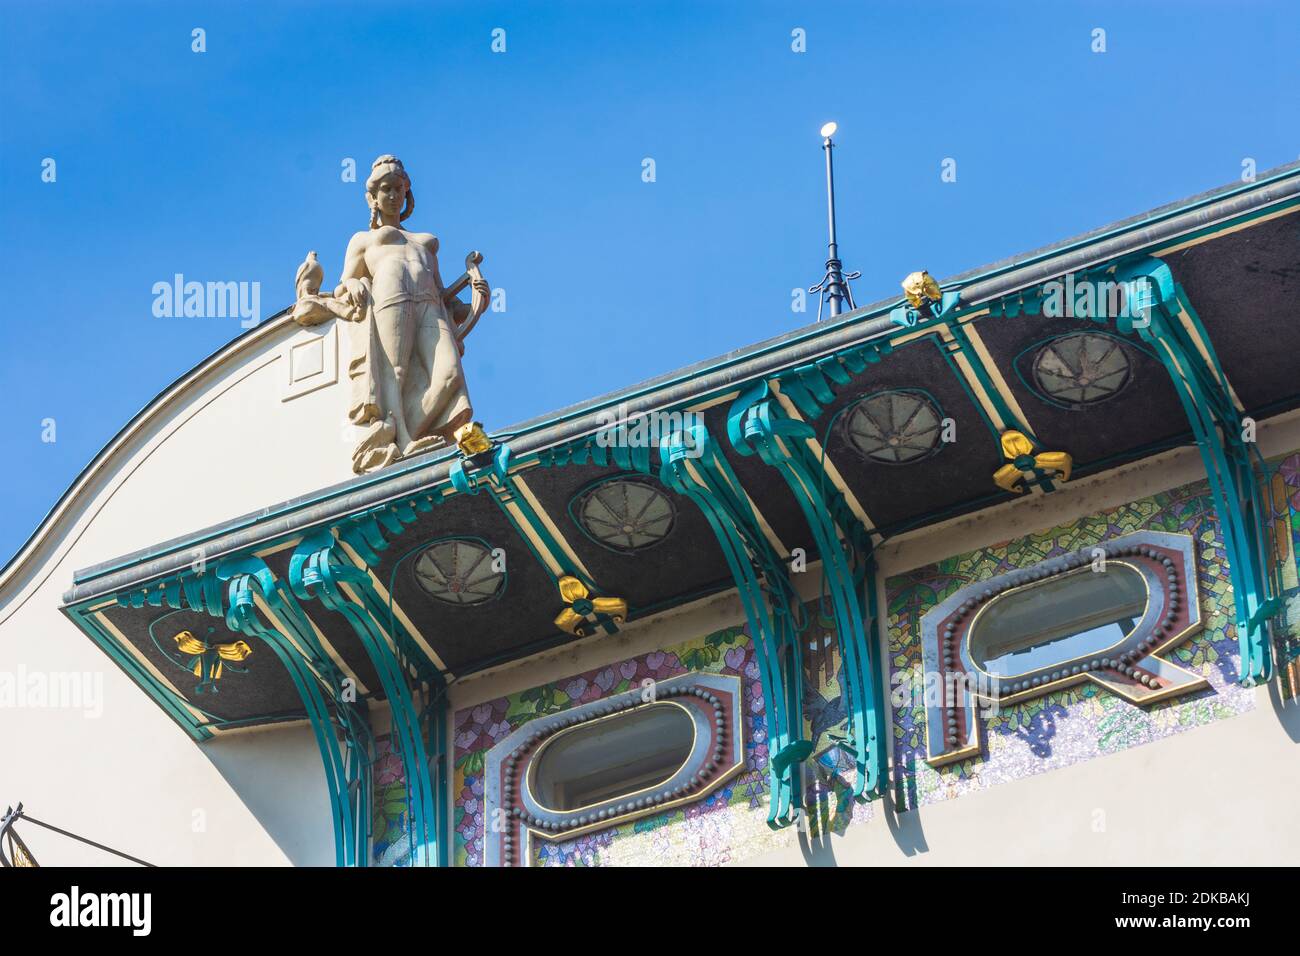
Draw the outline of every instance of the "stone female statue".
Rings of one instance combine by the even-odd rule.
[[[353,453],[354,472],[363,473],[383,467],[400,458],[453,442],[466,454],[477,454],[491,447],[479,424],[475,422],[462,368],[463,340],[488,304],[490,288],[477,269],[482,257],[473,252],[466,260],[466,273],[449,288],[443,286],[438,266],[438,239],[431,234],[410,232],[400,227],[415,208],[410,179],[399,159],[388,154],[375,160],[365,186],[371,213],[369,230],[356,233],[348,244],[341,279],[332,296],[318,294],[323,272],[312,253],[300,269],[294,318],[306,326],[336,316],[350,321],[351,336],[349,421],[366,430]],[[467,283],[472,289],[472,302],[467,305],[455,296]]]

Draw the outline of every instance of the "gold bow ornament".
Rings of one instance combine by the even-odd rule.
[[[217,693],[216,681],[222,676],[223,661],[241,662],[252,654],[252,648],[243,640],[222,644],[210,644],[195,636],[191,631],[185,630],[175,635],[174,640],[180,653],[192,656],[185,667],[201,680],[195,689],[195,693],[203,693],[205,689]]]
[[[1007,430],[1001,436],[1001,446],[1004,457],[1009,461],[994,473],[993,480],[998,487],[1015,494],[1023,493],[1022,481],[1030,481],[1049,476],[1063,482],[1070,480],[1072,465],[1072,455],[1061,451],[1045,451],[1037,454],[1033,453],[1034,443],[1019,430]]]
[[[596,626],[603,627],[607,633],[616,633],[619,625],[627,619],[628,607],[625,599],[614,597],[591,597],[588,588],[577,578],[565,575],[557,583],[562,598],[567,606],[555,617],[554,624],[561,630],[579,637],[586,637],[593,633]]]

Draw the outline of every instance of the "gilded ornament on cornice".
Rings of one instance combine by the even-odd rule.
[[[1003,433],[1000,440],[1003,454],[1008,461],[993,474],[993,481],[1001,488],[1016,495],[1024,492],[1021,483],[1027,479],[1034,480],[1040,477],[1048,477],[1064,482],[1069,480],[1072,468],[1072,456],[1062,451],[1046,451],[1034,454],[1034,443],[1020,431],[1008,430]]]

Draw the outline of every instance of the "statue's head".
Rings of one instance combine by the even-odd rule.
[[[367,200],[371,210],[370,229],[377,229],[382,223],[380,213],[397,218],[399,222],[407,219],[413,213],[414,201],[410,179],[403,166],[402,161],[389,153],[376,158],[366,182]]]

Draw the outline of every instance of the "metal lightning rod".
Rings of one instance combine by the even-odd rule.
[[[808,292],[817,292],[822,294],[819,300],[818,321],[821,321],[822,304],[827,302],[832,319],[840,314],[846,301],[850,310],[855,307],[848,281],[861,277],[859,271],[845,275],[838,252],[835,204],[833,158],[832,152],[834,145],[832,138],[837,129],[837,123],[828,122],[820,129],[825,155],[827,190],[827,207],[829,240],[825,274],[821,282],[810,288]]]

